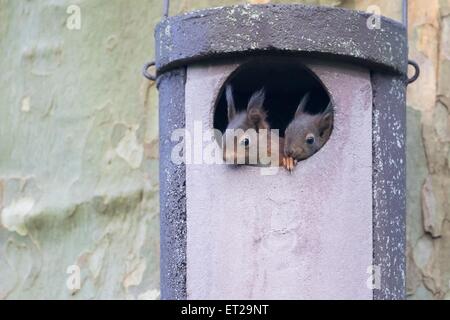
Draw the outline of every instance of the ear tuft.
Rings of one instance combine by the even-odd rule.
[[[303,97],[296,111],[295,116],[295,117],[299,117],[301,114],[305,112],[306,107],[310,100],[311,92],[307,92]]]
[[[229,122],[235,117],[236,113],[236,109],[234,101],[232,86],[229,83],[226,87],[226,98],[227,104],[228,120]]]
[[[325,114],[333,112],[333,108],[331,100],[330,101],[329,103],[323,112],[323,114]]]
[[[265,98],[265,89],[263,88],[253,93],[253,94],[250,98],[248,103],[247,110],[249,111],[252,109],[257,109],[264,110],[263,107],[264,102]]]

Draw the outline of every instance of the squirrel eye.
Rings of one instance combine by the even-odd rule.
[[[307,144],[311,145],[314,144],[315,140],[315,137],[312,135],[308,135],[306,138],[306,140]]]
[[[247,138],[245,138],[241,140],[241,144],[247,147],[248,145],[249,147],[250,142],[251,141]]]

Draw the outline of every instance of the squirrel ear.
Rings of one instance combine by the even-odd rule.
[[[263,88],[258,91],[257,91],[250,97],[247,108],[247,111],[249,111],[254,108],[263,110],[263,106],[265,98],[265,89]]]
[[[333,125],[333,115],[331,107],[329,111],[328,112],[328,108],[331,106],[331,102],[330,104],[326,110],[321,116],[319,122],[319,127],[318,125],[320,136],[322,137],[325,135],[329,136],[327,135],[331,134],[331,132]]]
[[[333,109],[331,100],[331,98],[329,103],[323,112],[324,115],[328,113],[330,113],[334,110]]]
[[[226,87],[226,95],[227,107],[228,117],[228,121],[230,121],[234,118],[236,114],[236,110],[234,101],[233,94],[232,86],[229,83]]]
[[[252,123],[256,124],[260,123],[265,120],[266,116],[263,106],[265,98],[265,89],[263,88],[256,92],[250,97],[247,108],[247,114],[249,119]]]
[[[297,117],[301,115],[301,114],[305,112],[305,109],[310,99],[311,92],[307,92],[303,97],[295,113],[295,117]]]

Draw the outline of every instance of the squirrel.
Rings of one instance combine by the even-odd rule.
[[[283,151],[284,149],[284,139],[278,136],[274,137],[271,134],[270,125],[267,119],[267,113],[263,107],[265,98],[265,89],[263,88],[253,93],[248,102],[247,109],[238,112],[235,105],[232,86],[228,84],[225,91],[227,105],[228,125],[222,140],[223,158],[226,163],[241,164],[269,165],[261,160],[260,155],[260,147],[259,134],[261,129],[267,130],[267,143],[263,146],[267,148],[266,156],[272,160],[272,148],[273,144],[278,144],[278,155],[273,155],[278,158],[278,164],[282,165],[284,157]],[[257,158],[250,164],[250,157],[252,148]]]
[[[295,113],[294,119],[290,123],[285,130],[284,153],[285,157],[283,161],[285,168],[292,172],[294,167],[299,161],[304,160],[310,157],[323,147],[330,137],[333,127],[333,109],[331,101],[323,112],[314,115],[306,112],[305,113],[306,107],[310,100],[311,94],[309,91],[302,99]]]

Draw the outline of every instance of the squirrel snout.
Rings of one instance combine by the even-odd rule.
[[[288,148],[285,150],[285,154],[288,158],[289,157],[295,158],[300,155],[304,152],[303,148],[298,148],[296,149],[292,148]]]
[[[285,155],[289,157],[292,157],[293,155],[293,150],[292,149],[289,149],[285,150]]]

